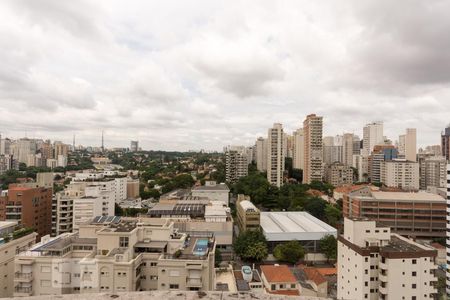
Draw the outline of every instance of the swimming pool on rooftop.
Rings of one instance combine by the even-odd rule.
[[[207,239],[197,239],[196,243],[193,249],[193,254],[195,255],[202,256],[206,254],[208,249],[209,240]]]

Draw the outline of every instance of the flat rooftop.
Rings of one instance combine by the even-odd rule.
[[[217,184],[215,185],[210,185],[198,186],[191,189],[194,191],[218,191],[216,190],[225,191],[230,191],[230,190],[226,184]]]
[[[433,250],[424,248],[426,249],[423,248],[411,241],[407,241],[402,239],[395,235],[391,235],[391,239],[388,245],[382,247],[382,251],[385,252],[417,252],[427,250]]]
[[[427,192],[382,192],[379,191],[375,192],[371,192],[373,198],[377,200],[386,200],[407,201],[429,201],[444,202],[447,200],[439,195]]]

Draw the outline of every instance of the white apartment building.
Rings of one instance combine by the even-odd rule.
[[[322,141],[323,119],[321,116],[316,116],[315,113],[307,116],[303,123],[304,141],[304,159],[303,182],[308,184],[314,181],[321,181],[323,177],[323,146]]]
[[[393,159],[395,160],[381,162],[380,181],[389,187],[393,187],[400,188],[406,190],[419,190],[419,163],[400,159]]]
[[[284,152],[285,148],[284,144],[285,142],[282,124],[276,123],[268,130],[267,149],[267,179],[269,183],[278,187],[283,186],[283,181],[285,158],[285,154]]]
[[[225,165],[226,171],[226,181],[232,183],[236,182],[240,177],[248,176],[248,168],[249,162],[247,152],[247,148],[243,146],[231,146],[227,148],[225,153],[226,159]]]
[[[293,132],[293,168],[298,169],[304,169],[304,139],[303,128],[300,128]]]
[[[17,283],[14,296],[52,295],[107,292],[112,293],[132,291],[171,290],[209,291],[214,289],[215,278],[214,265],[215,242],[212,235],[201,235],[197,236],[177,233],[172,222],[162,219],[144,219],[112,217],[99,217],[86,224],[81,225],[79,232],[61,235],[55,238],[47,238],[27,251],[17,255],[15,259],[15,271],[23,275],[25,279]]]
[[[433,299],[437,292],[434,284],[438,281],[434,273],[437,266],[435,262],[437,251],[396,234],[391,234],[389,227],[377,227],[375,221],[344,218],[344,234],[338,237],[338,258],[337,299],[353,300],[368,299],[398,300],[403,299]]]
[[[206,185],[193,187],[191,191],[191,196],[195,197],[206,198],[212,201],[219,201],[227,206],[229,205],[229,196],[230,190],[226,184],[222,183],[218,184],[214,181],[206,181],[205,184]]]
[[[60,167],[66,167],[67,165],[68,160],[67,156],[61,154],[57,156],[57,166]]]
[[[16,229],[18,223],[14,221],[0,221],[0,265],[0,298],[11,298],[14,293],[14,283],[21,279],[21,274],[15,274],[14,269],[14,256],[18,253],[27,249],[33,245],[36,241],[37,233],[24,229]]]
[[[385,143],[384,142],[383,129],[383,123],[381,122],[374,122],[367,124],[363,129],[363,143],[362,156],[366,156],[370,155],[373,150],[374,146]]]

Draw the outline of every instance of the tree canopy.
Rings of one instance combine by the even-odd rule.
[[[299,260],[303,258],[305,254],[305,250],[299,242],[294,240],[295,241],[291,241],[284,243],[278,244],[274,249],[273,253],[276,259],[282,262],[286,262],[292,264],[296,264]]]
[[[337,241],[335,237],[331,235],[328,235],[324,237],[319,241],[319,248],[322,253],[327,257],[327,260],[333,259],[334,261],[337,257]]]
[[[254,231],[245,231],[240,234],[234,241],[233,246],[235,253],[244,260],[255,261],[260,261],[267,257],[268,254],[267,241],[265,237],[261,231],[258,230]]]

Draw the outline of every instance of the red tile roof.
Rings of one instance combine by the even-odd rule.
[[[446,247],[441,245],[441,244],[434,242],[436,243],[431,243],[430,245],[436,249],[445,249]]]
[[[323,275],[315,268],[309,267],[303,268],[303,269],[308,279],[309,280],[313,281],[316,285],[319,285],[327,281]]]
[[[264,275],[268,282],[280,282],[295,283],[297,282],[296,278],[292,273],[287,265],[263,265],[260,267],[261,271]]]

